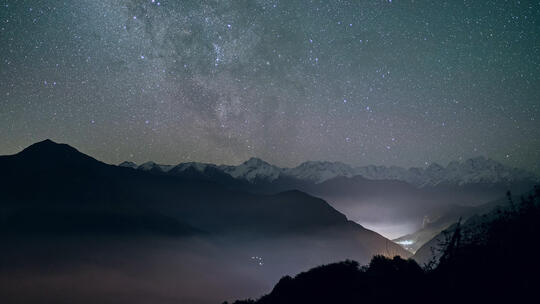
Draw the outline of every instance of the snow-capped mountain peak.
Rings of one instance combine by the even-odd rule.
[[[434,162],[426,168],[418,168],[414,167],[409,169],[386,167],[375,167],[369,166],[357,168],[357,173],[368,179],[394,179],[404,181],[419,187],[434,186],[441,184],[446,184],[463,185],[477,183],[508,183],[516,181],[538,181],[538,177],[533,174],[521,169],[508,167],[494,160],[483,157],[475,157],[462,162],[452,161],[445,167]]]
[[[253,157],[245,162],[237,166],[221,166],[222,170],[235,178],[241,178],[245,179],[250,182],[252,182],[259,179],[259,180],[272,181],[278,178],[282,172],[282,169],[276,166],[270,164],[258,158]]]
[[[216,168],[217,166],[213,164],[194,162],[185,162],[187,163],[183,163],[179,164],[170,170],[170,171],[177,172],[183,172],[187,170],[194,170],[198,172],[204,172],[207,168],[212,167]]]
[[[436,163],[432,163],[426,168],[413,167],[408,169],[395,166],[376,166],[372,165],[360,167],[353,167],[340,162],[318,161],[307,161],[294,168],[281,168],[268,163],[261,159],[253,157],[238,166],[222,165],[218,166],[213,164],[191,162],[187,163],[182,163],[176,166],[162,165],[151,162],[147,162],[139,166],[132,162],[124,162],[119,166],[135,168],[146,171],[155,171],[177,173],[187,170],[194,170],[198,172],[204,172],[209,168],[220,171],[234,178],[243,180],[253,183],[259,181],[271,182],[281,177],[288,177],[318,183],[338,177],[346,177],[361,176],[367,179],[376,180],[396,180],[403,181],[418,187],[427,187],[441,185],[462,185],[478,183],[508,183],[524,181],[538,182],[539,178],[535,175],[522,169],[508,167],[494,160],[483,157],[472,158],[461,162],[454,161],[449,163],[446,167]]]
[[[144,171],[157,170],[164,172],[167,172],[173,168],[175,166],[169,165],[164,165],[158,164],[154,162],[150,161],[149,161],[140,165],[138,168],[139,169]]]
[[[320,183],[333,178],[342,176],[345,177],[351,177],[355,175],[355,170],[350,166],[340,162],[316,161],[307,161],[294,168],[289,168],[284,170],[284,173],[295,178],[305,180],[309,180],[318,183]]]
[[[134,169],[138,169],[136,168],[138,167],[136,163],[128,161],[125,161],[121,163],[117,166],[130,168]]]

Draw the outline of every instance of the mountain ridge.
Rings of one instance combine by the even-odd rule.
[[[219,165],[191,162],[195,166],[212,166],[224,172],[237,179],[243,179],[251,183],[261,181],[272,182],[281,177],[292,178],[319,183],[338,177],[348,177],[361,176],[367,179],[376,180],[397,180],[406,182],[420,188],[427,187],[433,187],[441,185],[451,185],[462,186],[470,184],[512,183],[527,180],[538,182],[540,177],[526,170],[507,166],[492,159],[481,156],[468,159],[462,162],[450,161],[446,167],[436,163],[431,164],[425,168],[416,167],[406,168],[395,166],[377,166],[373,165],[354,167],[341,162],[317,161],[306,161],[293,168],[284,168],[273,165],[261,159],[253,157],[237,166],[227,165]],[[119,165],[144,170],[156,169],[163,172],[167,172],[174,168],[182,167],[183,163],[176,165],[165,165],[148,162],[138,166],[131,162],[124,162]]]

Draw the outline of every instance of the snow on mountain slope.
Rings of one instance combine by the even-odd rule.
[[[138,169],[136,168],[138,167],[136,163],[128,161],[125,161],[119,164],[120,167],[125,167],[134,169]]]
[[[283,170],[276,166],[270,164],[258,158],[250,158],[249,160],[237,166],[220,166],[221,169],[235,178],[241,178],[251,182],[258,180],[273,181],[279,177]]]
[[[202,172],[209,167],[219,170],[237,179],[243,179],[251,182],[262,181],[271,182],[281,177],[289,177],[319,183],[338,177],[346,177],[361,176],[367,179],[376,180],[394,180],[403,181],[418,187],[425,187],[441,185],[463,185],[481,183],[487,184],[504,183],[510,183],[524,181],[539,182],[538,177],[531,173],[521,169],[508,167],[496,161],[482,157],[477,157],[461,162],[451,162],[445,167],[434,163],[425,168],[414,167],[407,169],[395,166],[388,167],[371,165],[360,167],[353,167],[340,162],[316,161],[307,161],[294,168],[281,168],[270,164],[258,158],[251,158],[247,161],[237,166],[225,165],[218,166],[213,164],[198,163],[194,162],[180,164],[176,166],[160,165],[153,162],[148,162],[138,166],[131,162],[125,162],[119,165],[147,171],[156,169],[163,172],[181,172],[189,168]]]
[[[175,166],[169,165],[156,164],[155,162],[150,161],[145,163],[144,163],[137,168],[144,171],[157,170],[164,172],[167,172]]]
[[[474,183],[485,183],[506,182],[510,182],[522,180],[537,180],[537,177],[526,171],[520,169],[507,167],[496,161],[482,157],[475,157],[467,160],[461,163],[453,161],[447,166],[446,171],[445,181],[461,184]]]
[[[406,169],[398,167],[383,167],[369,166],[356,168],[356,173],[368,179],[394,179],[407,182],[419,187],[434,186],[441,184],[462,185],[478,183],[509,183],[523,181],[538,181],[538,177],[531,173],[521,169],[508,167],[496,161],[482,157],[475,157],[462,162],[453,161],[444,167],[436,163],[432,164],[426,168],[414,168]]]
[[[213,164],[204,163],[192,162],[186,162],[188,163],[183,163],[179,164],[170,170],[170,171],[179,172],[183,172],[189,169],[193,169],[196,171],[200,172],[204,172],[206,168],[213,167],[211,168],[215,168],[219,167]]]
[[[290,176],[303,180],[307,180],[315,182],[320,183],[333,178],[338,177],[350,177],[357,175],[354,169],[350,166],[340,162],[314,161],[307,161],[294,168],[289,168],[283,169],[283,174]]]
[[[394,180],[405,181],[412,184],[416,185],[423,184],[425,177],[423,177],[421,171],[424,169],[420,168],[414,168],[406,169],[401,167],[393,166],[390,167],[370,165],[370,166],[359,167],[355,168],[355,174],[363,176],[365,178],[375,180]]]

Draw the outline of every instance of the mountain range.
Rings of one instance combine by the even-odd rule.
[[[367,230],[358,224],[383,219],[394,222],[410,219],[416,224],[409,234],[393,239],[406,249],[414,252],[460,217],[476,214],[480,210],[476,206],[500,197],[511,187],[518,194],[529,188],[538,180],[536,176],[523,170],[506,167],[490,159],[476,158],[461,163],[453,162],[446,167],[434,164],[425,169],[369,166],[355,168],[339,162],[306,162],[294,168],[280,168],[257,158],[252,158],[237,166],[219,165],[193,162],[176,165],[164,165],[148,162],[141,165],[126,161],[118,166],[104,164],[69,146],[48,140],[35,144],[15,155],[0,157],[0,164],[6,173],[1,179],[2,189],[2,224],[4,233],[38,232],[43,233],[131,233],[178,235],[218,235],[229,234],[260,235],[301,234],[323,231],[328,235],[329,231],[346,231],[344,235]],[[387,240],[373,232],[373,245],[364,256],[388,250]],[[406,256],[410,253],[397,248],[391,242],[391,250]]]
[[[68,292],[77,298],[92,293],[109,294],[112,285],[120,296],[122,288],[129,290],[124,302],[131,303],[138,296],[132,295],[133,285],[149,294],[162,294],[158,286],[181,291],[183,302],[190,303],[211,286],[219,293],[204,295],[204,303],[213,303],[220,299],[261,294],[286,274],[293,275],[304,269],[351,258],[364,265],[374,255],[411,257],[411,251],[418,249],[415,256],[420,262],[429,245],[430,238],[454,223],[457,217],[467,214],[472,218],[482,207],[476,206],[499,198],[510,188],[516,193],[536,182],[536,177],[518,169],[510,169],[486,159],[461,163],[460,168],[478,168],[483,174],[471,172],[457,182],[436,182],[412,183],[403,177],[392,178],[390,171],[402,172],[394,167],[364,167],[371,175],[357,175],[358,169],[341,163],[307,162],[295,168],[279,168],[254,157],[238,167],[199,163],[184,163],[174,166],[160,165],[150,162],[141,165],[125,162],[118,166],[101,162],[68,145],[46,140],[30,146],[16,154],[0,156],[0,238],[6,249],[0,252],[0,293],[10,294],[8,298],[37,303],[56,299],[47,286],[59,278],[73,276],[72,269],[81,276],[76,281],[85,283]],[[409,241],[414,238],[414,244],[401,246],[370,229],[369,222],[393,224],[402,220],[415,222],[408,236],[394,241]],[[120,275],[110,282],[100,280],[111,275],[111,270]],[[407,169],[403,172],[432,172],[427,169]],[[160,283],[147,285],[148,277]],[[134,272],[141,279],[135,283]],[[448,166],[438,172],[449,172]],[[474,175],[491,178],[469,178]],[[87,281],[94,276],[99,279]]]
[[[281,168],[257,158],[252,158],[237,166],[191,162],[174,165],[162,165],[151,162],[147,162],[139,166],[132,162],[124,162],[119,165],[147,171],[154,170],[164,172],[173,172],[177,173],[191,169],[203,173],[210,167],[228,174],[234,178],[244,180],[251,183],[264,182],[272,182],[280,178],[292,178],[300,180],[313,182],[318,184],[339,177],[349,177],[360,176],[372,180],[396,180],[406,182],[417,187],[433,187],[439,185],[453,185],[464,186],[470,184],[510,184],[525,181],[539,181],[538,176],[525,170],[506,166],[494,160],[483,157],[476,157],[460,162],[454,160],[445,167],[434,162],[426,168],[413,167],[408,169],[396,166],[369,166],[355,167],[339,162],[317,161],[307,161],[293,168]]]
[[[0,240],[4,246],[0,253],[0,291],[6,303],[17,302],[31,303],[56,302],[60,299],[72,298],[81,303],[110,303],[111,298],[120,303],[173,301],[161,295],[174,294],[175,303],[215,303],[222,299],[262,293],[285,274],[294,274],[304,269],[344,259],[353,259],[366,264],[373,255],[410,257],[411,253],[385,237],[352,221],[321,198],[293,189],[270,194],[250,190],[229,174],[210,166],[205,169],[205,179],[192,164],[180,174],[165,173],[157,168],[136,170],[101,162],[68,145],[48,140],[31,145],[17,154],[0,156]],[[50,291],[62,287],[57,293]],[[66,278],[70,283],[59,282]],[[216,292],[206,293],[209,288]]]
[[[160,175],[172,175],[186,178],[216,182],[228,188],[259,194],[274,194],[284,191],[296,189],[324,199],[352,220],[400,241],[399,237],[416,233],[424,234],[424,237],[413,237],[418,243],[403,245],[409,250],[416,250],[433,236],[451,224],[439,219],[450,218],[450,214],[500,198],[509,190],[515,193],[521,193],[531,188],[538,180],[537,176],[525,170],[507,167],[493,160],[482,157],[477,157],[461,162],[451,162],[445,167],[434,163],[426,168],[410,168],[375,166],[354,167],[338,162],[307,161],[294,168],[280,168],[257,158],[252,158],[238,166],[220,165],[192,162],[175,165],[162,165],[150,162],[139,165],[127,161],[119,165]],[[426,225],[432,230],[426,234]],[[408,237],[406,241],[413,239]]]
[[[0,165],[4,173],[0,178],[0,192],[2,217],[0,223],[2,233],[11,235],[30,234],[56,235],[60,234],[109,235],[143,235],[194,236],[214,238],[233,237],[247,239],[291,237],[325,239],[330,243],[347,242],[348,252],[363,261],[374,254],[398,254],[405,256],[411,255],[399,246],[378,234],[351,221],[323,200],[296,190],[292,190],[270,195],[253,193],[228,188],[215,182],[174,175],[154,174],[146,171],[158,170],[156,166],[141,166],[139,170],[105,164],[90,157],[67,145],[46,140],[35,144],[14,155],[0,157]],[[178,166],[169,170],[176,170]]]

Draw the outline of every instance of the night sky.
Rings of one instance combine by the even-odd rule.
[[[12,154],[34,142],[47,138],[70,144],[99,159],[109,163],[154,161],[173,164],[189,161],[235,164],[255,155],[279,166],[293,166],[305,160],[341,161],[354,165],[373,164],[419,166],[483,155],[507,164],[540,172],[540,1],[399,1],[198,1],[143,0],[126,1],[81,0],[73,1],[33,1],[0,0],[0,154]]]

